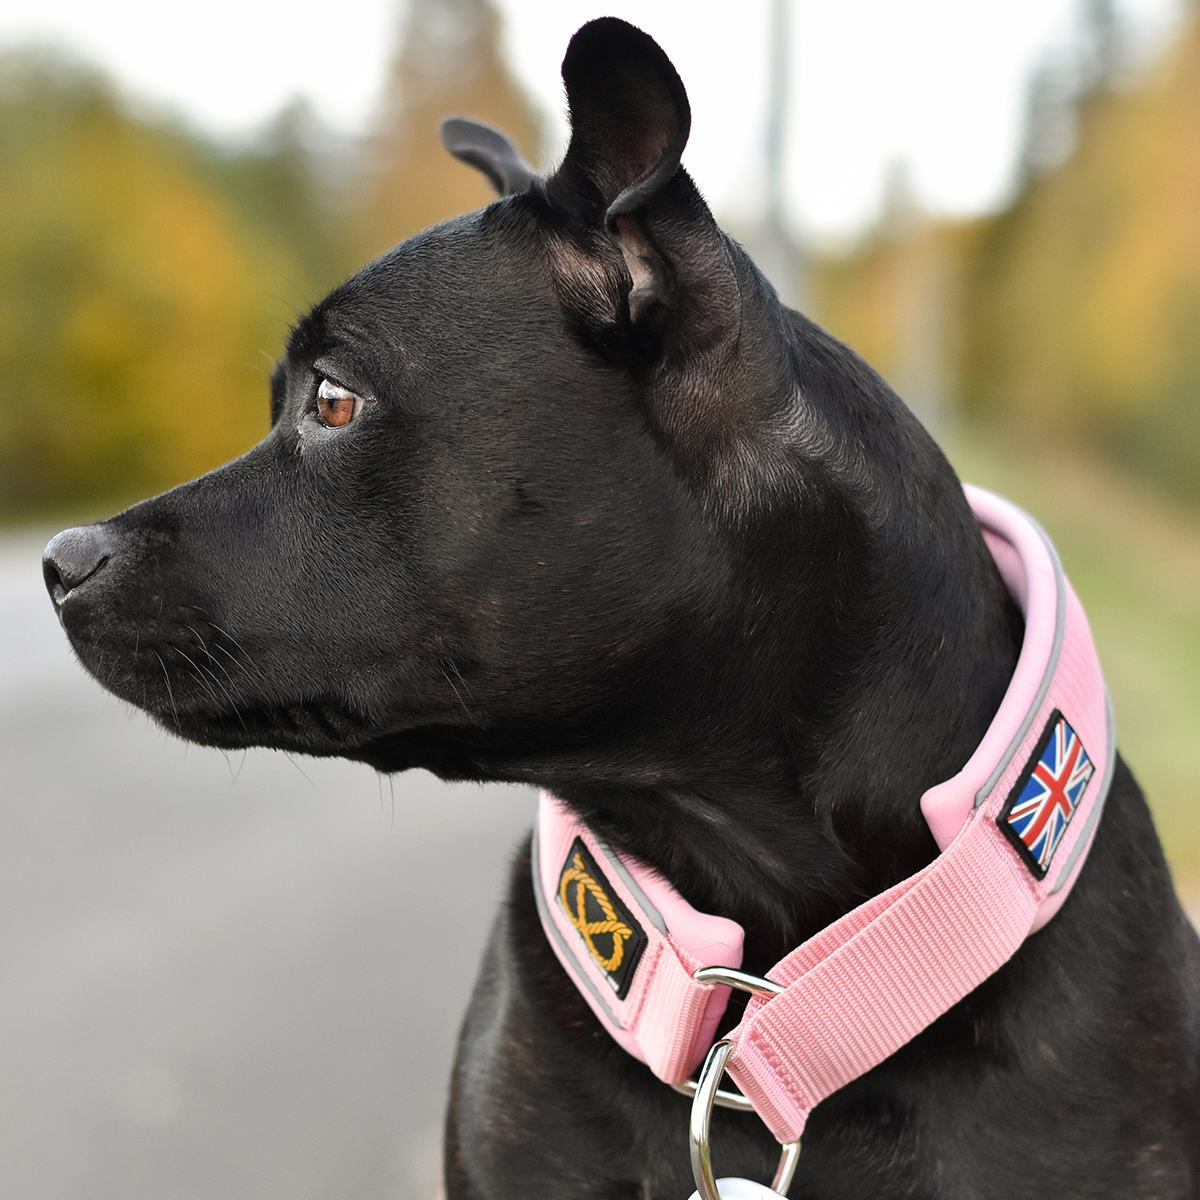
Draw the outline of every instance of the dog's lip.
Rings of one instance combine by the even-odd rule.
[[[86,586],[89,580],[84,581],[69,588],[59,580],[54,583],[50,591],[51,598],[56,610],[61,617],[62,609],[67,600],[78,595]],[[111,556],[105,555],[100,561],[96,569],[98,572],[108,561]]]

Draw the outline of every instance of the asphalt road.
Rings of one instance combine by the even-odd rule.
[[[445,785],[420,772],[382,780],[366,767],[257,752],[229,756],[176,742],[96,686],[73,660],[40,581],[41,536],[0,538],[0,1196],[5,1200],[431,1200],[438,1190],[440,1126],[454,1039],[512,853],[532,820],[533,795],[526,789]]]

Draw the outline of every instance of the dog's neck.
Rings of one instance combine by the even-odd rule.
[[[741,635],[669,693],[676,708],[657,714],[671,734],[672,762],[644,762],[619,783],[593,783],[562,776],[542,780],[608,841],[654,865],[696,907],[736,919],[748,930],[746,966],[760,971],[806,936],[929,862],[938,852],[918,806],[923,791],[960,770],[986,731],[1010,680],[1020,648],[1022,621],[988,553],[953,472],[926,434],[879,380],[874,382],[857,436],[872,443],[855,461],[872,463],[871,477],[832,459],[807,464],[803,506],[769,513],[739,532],[745,556],[732,574],[743,581]],[[819,396],[822,371],[846,369],[845,350],[799,318],[792,318],[807,353],[804,391]]]
[[[706,742],[695,747],[694,772],[674,782],[623,785],[553,784],[558,793],[602,836],[657,868],[696,908],[737,919],[748,931],[746,967],[761,971],[790,948],[865,899],[918,870],[938,852],[918,806],[923,791],[960,770],[982,737],[1011,675],[1016,656],[1003,643],[1011,624],[1000,597],[979,604],[980,620],[990,606],[996,634],[978,628],[957,638],[981,650],[974,658],[939,655],[942,639],[910,639],[903,650],[921,665],[920,681],[881,671],[870,687],[827,697],[829,712],[821,722],[810,719],[789,738],[787,690],[768,677],[746,679],[772,702],[754,706],[721,737],[705,722]],[[850,674],[864,675],[875,650],[865,645],[859,659],[847,663]]]

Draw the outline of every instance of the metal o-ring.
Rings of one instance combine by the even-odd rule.
[[[723,1038],[712,1046],[701,1070],[692,1104],[689,1129],[690,1156],[694,1179],[701,1200],[721,1200],[711,1164],[710,1133],[711,1116],[719,1085],[727,1061],[733,1049],[733,1043]],[[800,1141],[783,1144],[779,1165],[771,1185],[772,1189],[785,1196],[793,1177],[800,1151]]]

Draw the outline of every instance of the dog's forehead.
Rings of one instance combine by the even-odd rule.
[[[377,351],[401,352],[406,344],[438,328],[440,303],[422,295],[421,277],[404,262],[390,256],[372,264],[332,291],[297,323],[288,341],[286,354],[295,364],[310,364],[331,353],[371,347]]]
[[[286,356],[295,363],[310,363],[337,350],[381,354],[392,360],[423,360],[431,347],[454,346],[459,356],[472,344],[493,340],[491,334],[510,333],[514,309],[547,307],[552,293],[529,223],[494,210],[509,206],[502,200],[486,210],[465,215],[422,232],[398,244],[333,290],[296,324],[287,346]]]

